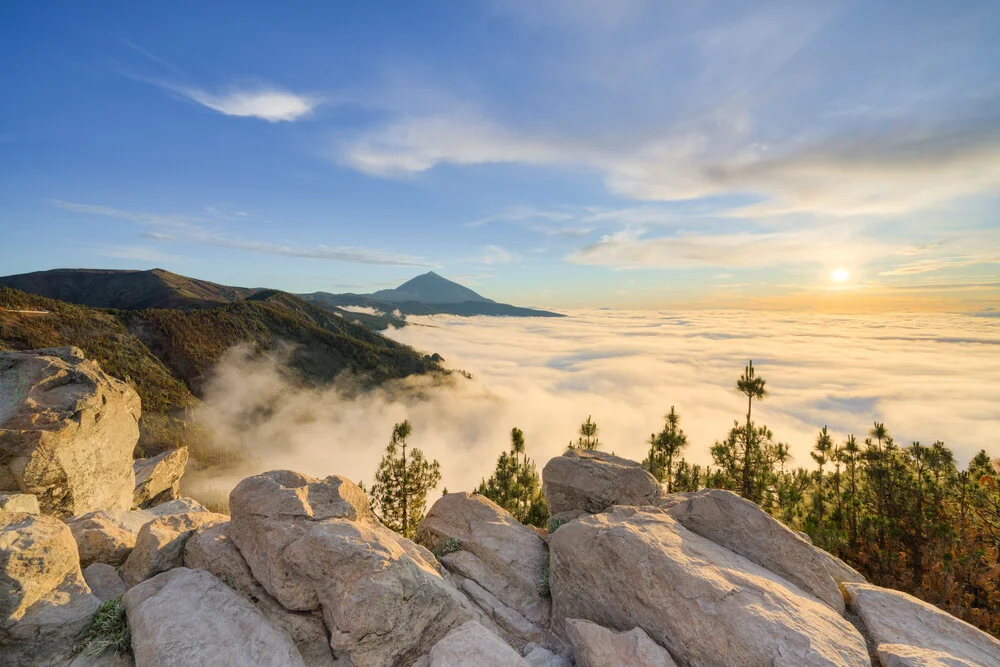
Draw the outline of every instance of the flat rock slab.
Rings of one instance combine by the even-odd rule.
[[[677,502],[672,502],[667,510],[668,514],[691,531],[739,554],[778,575],[816,597],[840,613],[844,613],[845,607],[843,596],[837,584],[827,571],[826,562],[817,548],[765,512],[755,504],[730,491],[718,489],[706,489],[686,495]]]
[[[859,666],[869,667],[870,661],[865,642],[860,633],[834,610],[773,573],[739,555],[687,530],[663,511],[655,508],[615,508],[612,512],[581,518],[562,526],[550,537],[551,585],[553,600],[553,624],[557,632],[568,618],[586,619],[608,628],[641,628],[657,643],[666,648],[680,665]]]
[[[886,645],[903,645],[925,650],[930,655],[936,653],[953,660],[965,661],[983,667],[1000,667],[1000,640],[945,612],[908,594],[867,584],[844,583],[851,609],[860,616],[879,649]],[[898,654],[901,650],[897,648],[893,651]]]

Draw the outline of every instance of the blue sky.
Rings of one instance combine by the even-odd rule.
[[[1000,305],[1000,6],[994,2],[820,3],[522,1],[301,3],[293,10],[275,3],[3,3],[0,12],[0,220],[0,274],[62,267],[161,268],[218,282],[301,291],[372,291],[432,269],[500,300],[548,306],[719,306],[977,309]]]

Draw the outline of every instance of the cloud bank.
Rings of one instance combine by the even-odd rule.
[[[899,443],[946,441],[962,464],[982,447],[998,456],[995,437],[1000,399],[1000,336],[990,318],[925,313],[872,317],[749,312],[662,312],[580,311],[565,319],[410,317],[411,324],[388,335],[427,353],[440,352],[450,367],[470,371],[475,379],[433,384],[425,378],[411,379],[353,398],[347,385],[316,391],[291,390],[282,378],[280,361],[250,358],[236,350],[219,368],[209,388],[201,418],[222,444],[254,454],[259,470],[287,467],[317,476],[338,472],[356,480],[370,480],[395,422],[409,418],[414,427],[411,443],[442,462],[443,485],[452,491],[471,489],[489,474],[514,425],[524,429],[528,453],[541,465],[561,452],[589,414],[600,424],[603,448],[626,457],[641,459],[649,434],[661,427],[663,414],[675,405],[691,442],[685,456],[694,462],[709,463],[708,447],[744,414],[745,404],[733,386],[749,357],[768,382],[770,397],[755,409],[756,418],[791,446],[794,466],[813,466],[808,454],[819,428],[826,425],[839,441],[850,432],[862,437],[875,419],[885,422]],[[191,484],[227,491],[245,472],[228,479],[191,479]]]

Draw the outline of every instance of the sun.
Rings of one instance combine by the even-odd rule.
[[[847,281],[850,277],[850,273],[847,269],[843,268],[837,268],[832,271],[830,275],[834,282],[842,283]]]

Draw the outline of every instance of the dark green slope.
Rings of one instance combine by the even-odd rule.
[[[54,299],[93,307],[124,309],[163,308],[189,309],[212,307],[245,299],[258,290],[227,286],[179,275],[160,269],[145,271],[126,271],[95,269],[56,269],[31,273],[0,277],[0,285]]]

